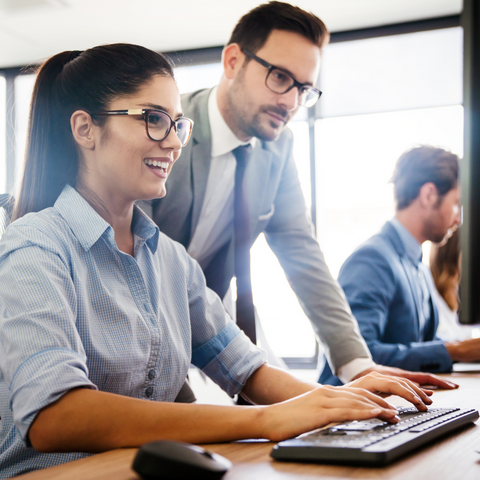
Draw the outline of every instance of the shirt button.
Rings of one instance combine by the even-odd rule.
[[[145,393],[148,399],[149,398],[153,395],[154,390],[153,387],[148,387],[145,392]]]
[[[151,381],[152,380],[155,378],[156,374],[155,369],[154,371],[153,369],[148,372],[148,377]]]

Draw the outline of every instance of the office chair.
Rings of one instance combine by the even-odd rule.
[[[13,197],[8,194],[0,194],[0,240],[6,228],[10,222],[11,215],[13,204]]]

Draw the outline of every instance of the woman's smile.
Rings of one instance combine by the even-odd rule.
[[[143,160],[148,169],[155,175],[161,178],[167,178],[173,164],[175,161],[167,157],[148,157]]]

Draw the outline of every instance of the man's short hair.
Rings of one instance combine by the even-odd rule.
[[[321,48],[329,41],[329,33],[324,23],[316,16],[290,4],[276,1],[272,1],[266,4],[263,4],[253,9],[242,17],[234,28],[230,39],[227,44],[238,43],[241,48],[249,51],[255,54],[265,44],[272,30],[280,30],[298,33],[316,45]]]
[[[401,210],[407,207],[418,197],[421,188],[424,184],[432,182],[436,187],[440,198],[458,185],[459,165],[459,161],[458,156],[441,148],[430,146],[420,146],[407,151],[402,154],[397,161],[391,181],[394,186],[394,196],[396,203],[397,210]]]

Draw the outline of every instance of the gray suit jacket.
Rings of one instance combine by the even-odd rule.
[[[249,205],[250,224],[253,243],[263,231],[269,245],[281,263],[290,284],[325,348],[327,357],[335,371],[341,366],[358,357],[370,357],[369,352],[340,287],[330,274],[318,244],[313,235],[292,153],[293,134],[288,129],[283,132],[278,140],[271,142],[257,142],[246,170],[245,179],[248,198],[252,200]],[[202,90],[182,96],[183,113],[194,120],[193,138],[185,148],[170,174],[167,184],[167,196],[153,203],[153,218],[164,233],[187,247],[197,226],[206,190],[211,158],[211,134],[208,116],[208,97],[211,90]],[[234,274],[234,252],[233,241],[226,245],[219,245],[217,258],[208,265],[203,266],[209,286],[221,296],[225,293]]]

